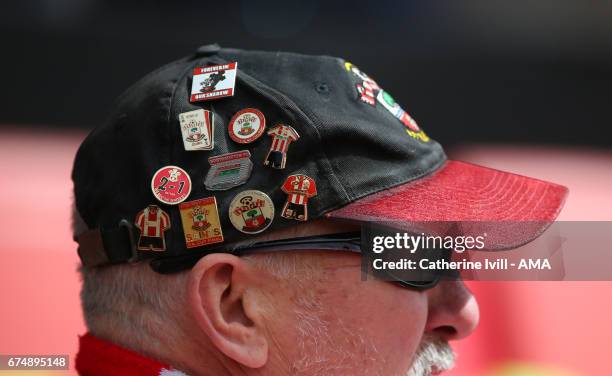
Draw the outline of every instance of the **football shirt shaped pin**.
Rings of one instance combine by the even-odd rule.
[[[277,169],[284,169],[286,162],[286,154],[291,143],[298,140],[299,136],[295,129],[287,125],[279,124],[267,131],[267,133],[272,139],[272,143],[264,161],[264,165]]]
[[[171,228],[170,219],[167,213],[156,205],[150,205],[138,213],[135,220],[135,226],[140,230],[140,234],[137,246],[137,249],[143,251],[166,251],[164,232]]]
[[[281,212],[281,216],[288,219],[292,219],[300,221],[307,221],[308,217],[308,209],[307,204],[309,199],[317,195],[317,191],[315,183],[312,178],[302,174],[297,174],[295,175],[290,175],[282,186],[281,189],[288,194],[287,200]]]

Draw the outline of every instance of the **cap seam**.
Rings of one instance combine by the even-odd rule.
[[[114,124],[116,120],[112,118],[116,116],[117,113],[125,112],[120,110],[120,105],[124,98],[145,82],[151,77],[161,72],[185,61],[186,57],[183,57],[175,61],[169,63],[157,68],[143,76],[126,89],[122,91],[120,95],[113,101],[110,112],[103,121],[99,122],[85,138],[79,147],[75,156],[75,160],[73,165],[73,169],[71,173],[71,178],[73,182],[73,192],[76,188],[75,174],[82,174],[79,172],[82,168],[79,164],[77,167],[78,158],[76,158],[83,149],[87,142],[95,131],[101,128],[107,124]],[[74,204],[76,209],[81,213],[82,209],[81,204],[83,200],[82,198],[78,200],[75,193]],[[81,215],[88,228],[94,228],[98,225],[97,221],[90,221]]]
[[[187,60],[188,65],[187,66],[176,81],[174,82],[172,90],[169,98],[170,104],[166,120],[167,131],[166,134],[169,138],[169,133],[172,131],[171,124],[172,119],[171,118],[173,111],[175,107],[175,103],[174,99],[179,86],[179,82],[181,82],[186,78],[190,71],[203,60],[205,60],[208,58],[203,58],[197,59],[189,64],[190,60]],[[172,150],[174,150],[176,145],[171,140],[172,144]]]
[[[119,95],[115,101],[116,104],[122,101],[124,97],[134,90],[138,86],[144,82],[149,78],[159,73],[164,70],[169,68],[175,65],[188,61],[188,57],[183,57],[178,60],[172,62],[162,66],[148,73],[142,77],[125,90]]]

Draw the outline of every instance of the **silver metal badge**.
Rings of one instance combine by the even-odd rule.
[[[208,159],[211,166],[204,180],[205,187],[209,190],[227,190],[246,183],[250,176],[254,165],[250,159],[251,155],[247,149],[242,151],[234,152],[212,157]]]
[[[273,202],[268,195],[260,191],[254,190],[249,190],[238,193],[232,200],[229,207],[229,217],[232,224],[238,231],[248,234],[256,234],[262,232],[270,226],[274,218],[274,206]]]

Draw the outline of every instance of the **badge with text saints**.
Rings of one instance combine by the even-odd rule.
[[[286,162],[286,156],[290,143],[299,139],[299,136],[295,129],[287,125],[279,124],[267,131],[267,135],[272,136],[272,143],[264,161],[264,165],[277,169],[284,169]]]
[[[138,213],[135,220],[135,225],[140,231],[140,237],[137,245],[137,249],[143,251],[166,251],[164,232],[171,227],[169,215],[156,205],[150,205]]]
[[[247,190],[237,194],[231,202],[229,208],[229,214],[230,220],[233,225],[238,231],[249,234],[256,234],[262,232],[270,226],[274,217],[274,205],[270,197],[261,191],[253,190]]]
[[[308,209],[307,204],[309,199],[317,195],[316,185],[313,179],[305,175],[299,174],[294,175],[290,175],[282,186],[281,189],[288,194],[287,200],[281,212],[281,216],[288,219],[292,219],[302,221],[306,221],[308,218]]]
[[[223,242],[224,240],[219,217],[217,207],[216,199],[214,196],[187,202],[181,203],[179,207],[186,245],[187,248],[193,248],[210,244]]]

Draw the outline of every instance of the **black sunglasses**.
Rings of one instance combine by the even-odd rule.
[[[295,238],[248,243],[244,243],[231,247],[218,248],[188,255],[173,257],[152,259],[150,265],[155,271],[162,274],[169,274],[189,269],[195,265],[199,259],[210,253],[230,253],[237,256],[242,256],[250,254],[287,251],[312,250],[348,252],[362,255],[362,240],[360,231]],[[418,280],[406,280],[391,271],[377,271],[374,276],[393,283],[405,288],[424,290],[435,287],[442,277],[439,273],[429,273],[425,276],[420,275]]]

